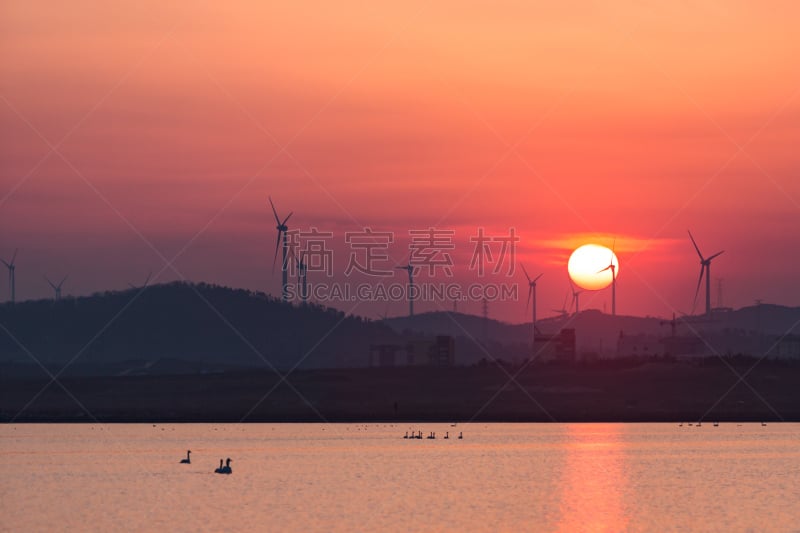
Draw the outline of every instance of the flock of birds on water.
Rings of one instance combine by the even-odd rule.
[[[220,464],[218,468],[214,470],[214,473],[221,474],[232,474],[232,469],[230,465],[232,461],[231,457],[226,459],[227,460],[220,459]],[[180,464],[191,464],[191,450],[187,450],[187,455],[185,459],[180,460]]]
[[[436,439],[436,432],[431,432],[424,438],[421,430],[415,431],[407,431],[402,438],[407,439],[421,440],[423,439],[432,440]],[[232,469],[230,465],[232,458],[227,458],[226,460],[220,459],[219,467],[214,470],[214,473],[219,474],[232,474]],[[191,464],[191,450],[187,450],[187,455],[185,459],[180,460],[180,464]],[[701,421],[696,423],[687,423],[688,426],[702,427]],[[450,439],[449,432],[448,430],[443,438],[444,439]],[[463,439],[463,432],[459,432],[457,439]],[[713,427],[719,427],[719,422],[713,422]],[[683,427],[685,423],[681,422],[678,427]],[[766,422],[761,422],[761,426],[766,426]],[[740,426],[743,424],[738,424],[736,425]]]
[[[214,473],[219,474],[232,474],[232,469],[230,465],[232,458],[227,458],[226,460],[220,459],[219,467],[214,470]],[[422,431],[411,431],[409,434],[408,430],[403,437],[403,439],[436,439],[436,432],[430,432],[427,437],[422,437]],[[178,464],[191,464],[191,450],[187,450],[186,454],[186,458],[180,460]],[[448,430],[443,438],[444,439],[450,439],[449,432]],[[457,439],[463,439],[463,432],[459,432]]]
[[[699,421],[696,423],[687,423],[686,425],[690,427],[693,426],[698,427],[702,427],[702,423],[703,422]],[[716,421],[712,423],[714,427],[719,427],[720,423]],[[761,424],[762,427],[766,427],[767,423],[762,421]],[[683,427],[684,426],[684,422],[679,423],[679,427]],[[737,423],[737,427],[741,427],[742,425],[741,423]]]
[[[409,434],[408,430],[403,437],[403,439],[415,439],[419,440],[423,439],[422,431],[411,431]],[[430,439],[436,439],[436,432],[430,432],[428,436],[423,438]],[[457,439],[463,439],[463,432],[459,432]],[[443,438],[444,439],[450,439],[448,430]]]

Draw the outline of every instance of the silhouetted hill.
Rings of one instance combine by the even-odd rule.
[[[197,373],[218,371],[235,367],[270,367],[265,360],[278,369],[336,367],[366,366],[368,359],[368,346],[373,339],[397,337],[386,325],[317,305],[291,305],[264,294],[204,284],[171,283],[143,289],[100,293],[89,297],[20,302],[0,306],[0,361],[8,369],[11,362],[20,371],[35,358],[53,372],[74,359],[70,367],[72,373],[99,374]],[[32,372],[41,374],[41,370],[28,368]]]
[[[68,374],[93,375],[148,375],[213,373],[240,368],[324,368],[367,367],[371,342],[402,343],[418,336],[451,335],[456,339],[456,365],[470,365],[486,359],[519,362],[530,356],[530,324],[509,324],[461,313],[438,312],[373,321],[318,305],[289,304],[262,293],[203,284],[172,283],[135,290],[105,292],[88,297],[0,304],[0,372],[7,375],[41,377],[42,371],[33,361],[34,357],[53,373],[68,364]],[[575,328],[578,354],[615,355],[618,336],[643,334],[661,337],[671,334],[670,321],[651,317],[612,316],[592,309],[574,316],[550,317],[537,322],[541,334],[557,333],[561,328]],[[779,336],[793,328],[800,333],[800,309],[765,304],[736,310],[717,311],[709,322],[705,317],[681,317],[676,323],[676,334],[681,335],[710,331]]]

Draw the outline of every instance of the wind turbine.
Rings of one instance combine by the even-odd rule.
[[[388,301],[384,312],[382,313],[378,313],[378,317],[384,322],[388,319],[388,316],[389,304]]]
[[[55,284],[45,276],[44,277],[48,283],[53,289],[55,292],[55,301],[59,301],[61,298],[61,290],[62,286],[66,279],[67,279],[68,275],[66,275],[57,285]]]
[[[292,212],[281,222],[271,198],[272,197],[268,197],[277,225],[276,228],[278,232],[272,270],[274,274],[275,263],[282,238],[283,242],[282,259],[282,300],[287,302],[288,298],[287,258],[288,248],[287,232],[288,230],[286,223],[293,213]]]
[[[710,316],[711,312],[711,293],[710,284],[711,276],[710,271],[711,261],[718,256],[722,254],[724,250],[717,253],[707,258],[704,258],[690,231],[687,230],[693,245],[700,259],[701,268],[695,295],[693,307],[695,306],[704,274],[706,278],[706,315]]]
[[[560,314],[561,318],[568,316],[568,311],[566,307],[566,304],[569,297],[569,292],[565,293],[565,298],[562,304],[562,308],[558,309],[552,309],[552,311]]]
[[[612,275],[612,316],[616,316],[616,266],[613,261],[614,255],[615,241],[612,247],[609,265],[597,272],[598,274],[608,270],[610,270]]]
[[[301,256],[299,260],[296,260],[298,269],[298,279],[301,289],[301,300],[304,305],[307,301],[308,296],[307,285],[307,265],[304,260],[304,253],[301,253]]]
[[[129,287],[137,290],[144,289],[148,284],[152,275],[152,271],[150,271],[143,285],[141,286],[137,286],[131,283],[128,283]]]
[[[12,304],[15,303],[15,260],[18,250],[16,248],[10,262],[0,259],[3,263],[8,269],[9,275],[10,300]]]
[[[414,285],[413,281],[414,267],[410,263],[404,266],[397,266],[396,269],[401,270],[407,271],[409,280],[409,290],[408,294],[409,306],[409,316],[412,317],[414,316],[414,290],[413,292]]]
[[[529,290],[526,302],[526,313],[531,301],[533,302],[532,309],[532,343],[535,343],[536,325],[536,287],[538,279],[544,274],[539,274],[535,279],[531,279],[523,265],[521,265],[529,284]]]

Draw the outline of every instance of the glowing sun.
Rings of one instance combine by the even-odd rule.
[[[619,261],[612,250],[604,246],[593,244],[586,244],[576,249],[571,255],[568,262],[568,273],[573,282],[583,289],[590,290],[600,290],[612,284],[612,270],[606,268],[613,264],[616,278],[619,278]]]

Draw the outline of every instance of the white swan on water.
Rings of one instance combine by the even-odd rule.
[[[181,460],[180,463],[181,464],[189,464],[191,463],[190,458],[191,450],[187,450],[187,456],[186,458]]]

